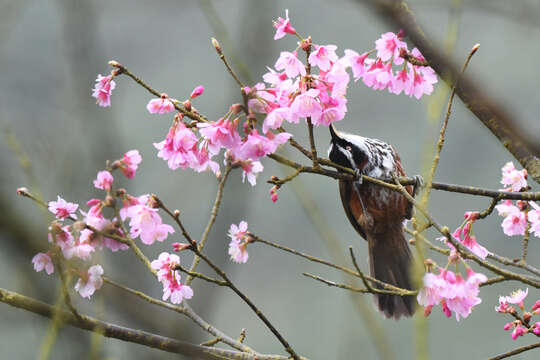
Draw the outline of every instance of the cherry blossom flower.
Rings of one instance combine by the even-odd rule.
[[[248,225],[246,221],[241,221],[238,226],[234,224],[231,225],[228,235],[232,239],[229,245],[228,253],[233,261],[239,263],[246,263],[248,259],[248,254],[246,248],[249,240],[247,235]]]
[[[49,228],[48,241],[53,244],[58,245],[63,252],[65,251],[73,245],[75,240],[71,232],[71,226],[67,225],[62,227],[59,223],[53,222]]]
[[[391,32],[383,33],[380,38],[375,42],[377,51],[377,56],[383,61],[387,61],[393,58],[393,62],[397,65],[402,64],[404,60],[400,56],[400,49],[407,49],[407,44],[400,40],[397,35]]]
[[[203,138],[207,140],[208,151],[213,154],[218,154],[221,148],[232,149],[238,147],[242,141],[236,129],[237,125],[230,121],[222,118],[218,122],[200,123],[197,126]]]
[[[278,146],[288,141],[288,140],[292,135],[288,133],[280,133],[277,135],[273,135],[270,131],[264,137],[258,133],[257,130],[253,130],[248,136],[246,141],[234,153],[234,157],[240,160],[249,160],[258,161],[262,157],[275,152]]]
[[[106,76],[105,77],[99,74],[96,80],[95,86],[93,90],[92,96],[96,98],[96,103],[101,107],[108,107],[112,104],[110,99],[112,91],[115,88],[116,84],[113,79],[112,75]]]
[[[527,217],[530,224],[530,227],[529,232],[534,234],[536,237],[540,237],[540,206],[535,203],[536,202],[530,201],[529,204],[531,208],[528,212]]]
[[[248,242],[244,241],[239,241],[231,240],[229,247],[228,252],[231,258],[231,260],[237,263],[246,263],[248,259],[248,253],[246,247]]]
[[[505,299],[507,303],[516,304],[523,310],[524,306],[523,301],[528,294],[528,288],[524,291],[520,289],[519,289],[511,293],[510,296],[506,296]]]
[[[499,299],[499,305],[495,307],[495,311],[499,312],[500,313],[506,313],[511,311],[509,310],[514,308],[510,306],[509,306],[505,296],[500,296]]]
[[[517,207],[509,207],[509,212],[506,216],[501,225],[505,234],[509,236],[520,235],[524,235],[526,230],[527,222],[526,218],[525,213],[520,211]]]
[[[150,197],[150,195],[149,194],[145,194],[138,197],[135,197],[131,195],[127,194],[122,198],[122,202],[123,206],[121,210],[120,208],[119,214],[123,222],[129,215],[129,211],[130,207],[137,205],[143,205],[147,203]]]
[[[128,178],[133,178],[135,174],[138,167],[142,160],[142,158],[138,150],[130,150],[124,154],[124,157],[120,161],[120,169],[124,175]]]
[[[338,46],[334,45],[324,45],[326,46],[318,45],[314,45],[315,50],[311,52],[310,56],[308,58],[308,62],[313,66],[318,66],[322,71],[326,71],[330,70],[331,65],[337,61],[338,57],[335,52]]]
[[[96,290],[100,289],[103,284],[102,276],[104,272],[102,267],[99,265],[94,265],[88,269],[88,271],[79,278],[75,286],[75,290],[84,298],[90,298]]]
[[[48,254],[44,253],[38,253],[33,257],[32,261],[34,268],[35,271],[38,272],[45,270],[48,275],[52,274],[54,271],[54,266],[51,258]]]
[[[276,70],[285,70],[286,75],[290,78],[293,78],[299,75],[304,76],[306,75],[306,71],[304,65],[297,57],[296,51],[292,53],[291,52],[283,51],[280,55],[274,66]]]
[[[183,299],[190,299],[193,295],[193,290],[188,286],[181,283],[181,276],[178,270],[175,270],[175,267],[180,264],[180,258],[176,255],[162,252],[156,260],[152,261],[151,266],[153,269],[157,270],[157,276],[159,281],[162,282],[163,288],[163,302],[170,298],[173,304],[177,304],[181,303]]]
[[[461,243],[473,253],[482,259],[485,259],[490,253],[486,248],[481,245],[477,243],[475,236],[471,234],[471,220],[462,227],[457,228],[452,235],[453,237]],[[447,242],[447,244],[451,249],[455,251],[454,247],[451,243]],[[447,240],[444,237],[440,239]]]
[[[204,90],[205,90],[203,86],[202,85],[198,85],[200,86],[195,87],[190,96],[190,99],[193,99],[203,94]]]
[[[95,179],[93,183],[96,188],[101,189],[108,191],[109,191],[114,180],[114,179],[110,172],[108,171],[101,171],[99,172],[98,172],[96,180]]]
[[[159,143],[154,143],[154,147],[159,150],[158,156],[168,162],[168,166],[171,170],[175,170],[179,168],[186,169],[191,165],[196,156],[194,152],[198,151],[197,147],[198,139],[190,128],[188,128],[180,121],[176,121],[171,128],[170,128],[165,140]]]
[[[367,52],[360,55],[355,51],[346,48],[344,58],[347,63],[347,65],[351,67],[355,81],[359,80],[365,72],[365,61],[369,54]]]
[[[291,26],[290,21],[288,14],[288,9],[286,9],[286,12],[285,19],[278,17],[278,20],[274,22],[273,26],[276,28],[276,32],[274,36],[274,40],[277,40],[282,38],[287,34],[296,34],[296,30]]]
[[[78,208],[78,204],[67,202],[59,196],[57,196],[57,201],[52,201],[48,203],[48,210],[55,215],[57,219],[62,220],[66,218],[71,217],[76,219],[77,217],[75,213]]]
[[[266,117],[264,121],[262,129],[264,134],[271,129],[275,129],[279,128],[282,124],[284,120],[290,119],[290,109],[287,107],[279,107],[270,112]]]
[[[153,244],[156,240],[160,242],[164,241],[167,237],[169,233],[173,233],[174,229],[170,225],[162,223],[162,220],[158,213],[158,209],[153,209],[146,205],[136,205],[129,208],[128,215],[131,219],[129,224],[131,237],[136,238],[140,236],[141,241],[145,244],[149,245]]]
[[[256,186],[256,179],[258,174],[264,170],[264,168],[260,161],[256,161],[247,160],[242,162],[242,182],[245,182],[246,177],[248,181],[252,186]]]
[[[414,96],[416,99],[420,99],[424,94],[428,95],[432,93],[434,88],[432,85],[438,81],[434,70],[428,67],[423,67],[419,71],[416,66],[413,71],[413,75],[411,80],[408,85],[405,89],[405,94],[409,95],[410,97]]]
[[[263,80],[267,83],[276,86],[280,84],[284,81],[287,80],[287,76],[285,72],[279,73],[275,71],[271,68],[267,66],[268,72],[263,75]]]
[[[531,328],[534,334],[539,335],[540,335],[540,322],[537,322],[533,324]]]
[[[526,182],[527,174],[527,170],[525,169],[519,171],[515,169],[513,162],[508,162],[503,166],[502,171],[502,177],[501,184],[511,187],[511,191],[518,192],[523,188],[527,188],[527,180]]]
[[[321,104],[317,101],[317,97],[320,93],[320,91],[316,89],[311,89],[297,96],[291,105],[290,110],[291,117],[295,118],[304,117],[311,117],[313,123],[318,123],[322,114],[322,108]]]
[[[149,101],[146,107],[150,114],[163,114],[172,112],[175,110],[173,102],[170,100],[167,94],[162,94],[160,98],[153,99]]]

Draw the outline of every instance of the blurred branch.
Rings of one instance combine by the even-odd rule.
[[[50,305],[29,297],[10,291],[0,288],[0,302],[19,308],[50,318],[54,317],[56,313],[61,318],[62,322],[81,329],[98,333],[104,336],[138,344],[168,352],[182,354],[197,359],[220,360],[224,359],[253,360],[257,359],[262,360],[286,360],[287,357],[272,355],[256,355],[235,351],[202,346],[197,345],[135,329],[124,327],[109,323],[81,314],[79,319],[69,312],[56,309]]]
[[[429,61],[431,66],[449,86],[459,80],[456,89],[456,93],[464,103],[521,164],[535,181],[540,183],[540,149],[538,144],[533,144],[523,131],[519,129],[513,117],[504,109],[502,105],[485,92],[485,88],[467,76],[460,76],[459,71],[455,64],[427,38],[423,31],[416,22],[414,15],[404,1],[388,0],[361,0],[373,8],[388,22],[395,26],[404,30],[406,34],[418,48],[424,57]]]

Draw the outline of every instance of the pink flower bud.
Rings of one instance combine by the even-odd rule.
[[[201,95],[204,91],[204,87],[202,85],[198,85],[200,86],[195,87],[190,96],[190,99],[193,99]]]
[[[176,243],[172,243],[173,251],[178,252],[182,251],[191,247],[191,245],[190,244],[175,242]]]
[[[29,192],[29,190],[25,187],[18,187],[16,191],[17,195],[23,196],[27,196],[27,195]]]
[[[506,331],[510,329],[514,326],[513,322],[508,322],[510,323],[506,323],[504,326],[504,330]]]

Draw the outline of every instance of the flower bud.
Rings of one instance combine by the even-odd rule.
[[[24,196],[28,196],[29,192],[29,190],[25,187],[18,187],[16,191],[17,195]]]
[[[220,45],[218,41],[216,41],[218,40],[212,37],[211,40],[213,46],[219,54],[222,50]]]
[[[204,87],[202,85],[198,85],[200,86],[195,87],[190,96],[190,99],[193,99],[201,95],[204,91]]]
[[[191,247],[191,245],[190,244],[175,242],[176,243],[172,243],[173,251],[178,252],[185,250]]]

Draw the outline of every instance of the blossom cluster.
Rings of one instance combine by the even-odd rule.
[[[423,287],[419,292],[417,296],[418,303],[425,307],[424,314],[427,316],[431,313],[433,306],[440,304],[443,312],[449,318],[454,311],[457,320],[468,317],[475,305],[480,304],[482,300],[478,297],[479,289],[479,285],[487,281],[487,277],[480,273],[476,273],[467,267],[467,278],[465,281],[462,276],[446,269],[439,269],[439,274],[437,275],[431,272],[426,273],[423,278]]]
[[[87,201],[88,210],[81,210],[78,204],[69,202],[58,196],[56,201],[49,202],[48,209],[56,218],[49,227],[48,241],[53,245],[48,252],[36,254],[32,260],[36,271],[44,270],[49,274],[54,273],[54,264],[55,258],[61,259],[90,261],[93,253],[97,250],[109,249],[114,252],[121,250],[126,250],[130,247],[118,238],[125,238],[128,234],[133,239],[140,238],[142,243],[149,245],[157,241],[164,241],[170,233],[175,232],[171,226],[163,223],[155,203],[151,196],[146,194],[137,197],[129,194],[123,189],[113,190],[114,177],[111,172],[117,169],[127,178],[133,178],[142,159],[138,150],[130,150],[122,158],[113,162],[110,169],[99,171],[96,178],[93,182],[95,188],[106,191],[103,199],[93,198]],[[73,269],[81,276],[74,287],[82,297],[90,297],[102,284],[103,268],[99,265],[94,265],[86,270]],[[122,204],[115,216],[109,217],[104,215],[104,208],[116,208],[117,199]],[[66,218],[75,222],[71,225],[64,225]],[[82,216],[82,220],[77,221],[77,209]],[[123,224],[129,220],[129,232]]]
[[[495,207],[499,215],[505,217],[501,225],[504,233],[509,236],[521,235],[525,235],[528,226],[530,225],[529,232],[535,234],[533,235],[540,238],[540,206],[534,202],[516,201],[515,203],[510,200],[505,200]],[[521,170],[517,170],[512,162],[508,162],[502,169],[502,178],[501,183],[508,187],[500,190],[512,192],[517,192],[525,190],[528,186],[527,181],[527,172],[525,169]]]
[[[273,68],[262,76],[263,81],[251,86],[242,87],[246,106],[234,103],[225,115],[216,121],[199,120],[187,126],[183,121],[185,110],[198,115],[197,109],[192,106],[192,100],[203,94],[204,86],[197,86],[183,103],[164,94],[148,102],[147,109],[151,114],[167,114],[179,109],[164,140],[153,144],[158,149],[158,156],[167,162],[171,170],[191,168],[197,172],[211,171],[219,177],[221,165],[213,158],[223,150],[226,159],[243,168],[243,180],[255,185],[257,176],[264,169],[260,159],[275,152],[279,146],[288,141],[293,136],[282,129],[283,122],[298,123],[302,117],[316,126],[327,126],[344,118],[347,111],[346,91],[351,77],[346,70],[350,69],[355,81],[362,80],[366,85],[375,90],[387,89],[394,94],[404,93],[419,99],[422,95],[431,93],[438,78],[431,67],[417,65],[426,61],[415,47],[409,54],[407,45],[403,40],[403,33],[385,33],[375,43],[375,49],[361,54],[347,48],[341,58],[336,52],[338,46],[314,44],[310,38],[302,39],[292,27],[287,10],[284,18],[279,17],[273,24],[276,29],[274,40],[280,39],[289,34],[300,37],[298,47],[292,51],[282,51]],[[111,91],[115,88],[114,69],[109,77],[98,76],[93,93],[100,106],[110,106]],[[304,52],[308,55],[305,63],[299,59],[298,51]],[[404,54],[417,60],[414,64],[404,60]],[[277,192],[275,187],[271,192],[272,201],[277,201]],[[259,127],[256,113],[264,116]],[[241,110],[245,115],[246,121],[241,122]],[[219,44],[214,41],[214,46],[220,51]],[[400,66],[394,71],[393,66]],[[181,104],[183,109],[177,107]]]
[[[532,321],[532,316],[540,314],[540,300],[536,301],[529,311],[525,312],[524,300],[528,294],[528,288],[524,291],[520,289],[510,294],[510,296],[499,296],[499,305],[495,307],[495,311],[502,313],[507,313],[513,315],[516,319],[515,321],[509,322],[504,325],[504,330],[508,331],[508,330],[512,329],[511,336],[513,340],[530,332],[536,335],[540,335],[540,321],[536,322]],[[520,317],[513,305],[517,305],[523,313]]]
[[[151,265],[152,269],[156,270],[158,279],[163,284],[163,295],[162,299],[165,301],[170,298],[170,300],[173,304],[177,304],[181,303],[183,299],[190,299],[193,295],[193,290],[188,286],[181,283],[181,277],[180,273],[176,268],[180,263],[180,258],[176,255],[162,252],[156,260],[152,261]]]

